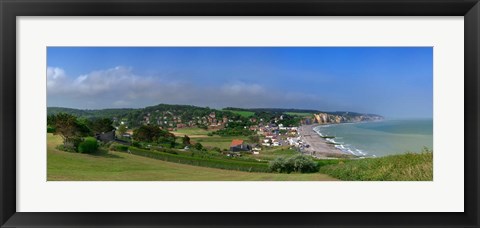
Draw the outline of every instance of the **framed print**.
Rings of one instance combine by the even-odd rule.
[[[358,227],[363,226],[478,227],[478,107],[479,1],[359,1],[336,2],[320,1],[244,1],[142,1],[2,1],[1,45],[2,50],[1,101],[1,227],[26,227],[73,226],[84,227],[149,226],[153,227],[242,226],[260,227],[273,226]]]

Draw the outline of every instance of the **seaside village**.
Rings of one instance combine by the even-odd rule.
[[[303,138],[299,131],[299,126],[285,126],[282,124],[277,124],[278,120],[275,118],[274,123],[262,124],[262,120],[260,118],[260,123],[257,125],[251,127],[250,130],[255,131],[261,138],[261,146],[267,147],[290,146],[290,149],[295,149],[301,152],[306,148],[310,147]],[[305,117],[301,120],[300,124],[303,125],[320,124],[324,124],[331,123],[328,114],[324,113],[317,114],[313,114],[313,118]],[[261,148],[258,144],[250,146],[245,144],[242,140],[233,140],[230,146],[230,151],[236,151],[241,150],[242,147],[244,151],[251,150],[253,154],[260,154]],[[341,119],[336,118],[334,121],[336,123],[340,123]],[[280,121],[283,117],[283,114],[279,117]]]
[[[260,154],[262,149],[273,147],[286,146],[290,146],[290,149],[294,149],[301,151],[310,146],[302,139],[298,126],[285,126],[279,122],[285,117],[281,115],[268,122],[262,119],[258,119],[253,117],[249,118],[249,130],[255,132],[259,137],[259,143],[248,143],[244,140],[240,139],[234,139],[231,141],[229,151],[225,152],[227,156],[241,156],[241,153],[249,152],[255,155]],[[143,124],[149,124],[153,123],[158,125],[163,129],[174,132],[178,129],[196,127],[200,125],[207,126],[209,130],[216,130],[224,128],[227,124],[235,121],[224,116],[220,118],[216,116],[216,112],[211,112],[208,116],[194,117],[194,120],[182,121],[182,116],[177,116],[169,112],[164,112],[155,118],[149,113],[143,117]],[[343,121],[337,117],[332,119],[331,115],[323,113],[314,114],[310,117],[303,117],[300,123],[302,125],[309,125],[315,123],[325,123],[338,122]],[[132,130],[130,130],[121,137],[130,138],[132,134]],[[122,124],[128,124],[123,121],[118,121]],[[189,150],[186,146],[185,150]]]
[[[245,140],[235,139],[231,141],[230,148],[230,152],[245,152],[249,151],[253,154],[260,154],[262,147],[276,147],[280,146],[289,145],[297,147],[300,149],[305,145],[298,134],[298,127],[287,127],[282,124],[277,125],[276,123],[263,125],[261,124],[250,127],[250,130],[254,131],[261,137],[260,144],[248,144],[243,141]],[[241,154],[230,154],[230,156],[237,156]]]

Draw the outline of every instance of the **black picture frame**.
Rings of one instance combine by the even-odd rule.
[[[480,5],[477,0],[411,0],[407,1],[397,0],[306,0],[288,1],[276,0],[272,1],[262,0],[253,1],[247,0],[141,0],[101,0],[97,1],[81,0],[17,0],[0,0],[1,31],[0,121],[0,223],[1,227],[298,227],[451,227],[479,227],[479,174],[478,121],[480,45]],[[465,127],[465,212],[461,213],[233,213],[25,213],[16,211],[16,64],[16,16],[463,16],[465,37]]]

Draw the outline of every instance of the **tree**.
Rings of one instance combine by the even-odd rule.
[[[198,143],[194,144],[194,149],[198,150],[202,150],[203,149],[203,145],[201,143]]]
[[[56,115],[52,115],[52,114],[47,116],[47,133],[54,133],[55,131],[55,127]]]
[[[260,138],[259,135],[251,135],[247,138],[249,138],[249,142],[250,141],[253,143],[258,143],[260,142]]]
[[[118,127],[118,132],[120,136],[124,135],[126,133],[127,129],[126,125],[122,124]]]
[[[47,118],[47,126],[53,126],[55,124],[56,120],[56,115],[48,115]]]
[[[171,133],[170,132],[161,130],[158,126],[146,125],[144,125],[134,130],[132,135],[133,139],[137,140],[138,141],[148,142],[169,143],[173,145],[174,145],[175,141],[175,136]]]
[[[204,130],[208,130],[208,126],[204,124],[197,124],[197,127]]]
[[[158,127],[149,125],[144,125],[134,130],[132,135],[133,139],[138,140],[136,141],[151,142],[157,141],[158,137],[159,138],[161,130]]]
[[[184,135],[183,139],[182,137],[182,142],[184,146],[189,146],[191,144],[190,139],[190,137],[186,135]]]
[[[96,134],[104,133],[105,132],[109,132],[113,130],[114,129],[112,120],[108,118],[98,118],[100,119],[95,119],[91,121],[90,126],[91,130]]]
[[[273,143],[272,139],[269,138],[267,142],[267,143],[271,145]]]
[[[51,122],[55,130],[54,134],[62,136],[63,142],[65,147],[72,147],[76,148],[76,143],[80,137],[88,135],[89,131],[87,126],[78,122],[76,117],[72,115],[64,113],[60,113],[53,118],[55,120]]]

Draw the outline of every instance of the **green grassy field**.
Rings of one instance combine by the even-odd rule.
[[[249,117],[254,116],[255,113],[251,111],[242,111],[224,110],[227,111],[240,115],[244,117]]]
[[[328,165],[320,168],[320,172],[324,173],[343,180],[381,181],[433,181],[433,154],[430,150],[419,154],[410,153],[399,155],[395,155],[377,158],[370,158],[354,160],[350,160],[334,165]]]
[[[176,134],[174,135],[179,135],[184,136],[182,135],[194,136],[198,135],[203,136],[208,136],[206,135],[210,132],[212,132],[212,130],[207,130],[199,128],[181,128],[174,131],[170,132]]]
[[[263,160],[272,160],[279,156],[288,157],[293,156],[298,154],[300,153],[296,151],[291,149],[288,149],[288,147],[275,147],[271,148],[265,148],[259,152],[261,153],[257,155],[255,155],[251,154],[246,156],[250,157],[255,158]]]
[[[190,165],[221,169],[251,172],[269,172],[268,163],[264,161],[259,161],[242,157],[238,158],[233,158],[222,155],[217,152],[215,153],[201,152],[197,151],[195,152],[187,151],[186,154],[181,154],[177,152],[172,154],[173,151],[163,151],[147,150],[134,147],[129,147],[128,149],[131,154],[164,161]],[[120,151],[127,153],[127,151],[122,145]]]
[[[98,153],[94,155],[65,152],[54,148],[61,143],[61,138],[48,133],[47,140],[47,177],[48,181],[326,181],[337,180],[326,175],[318,173],[312,174],[285,174],[263,173],[244,172],[201,167],[167,162],[120,152]]]
[[[194,143],[200,142],[204,146],[214,148],[212,147],[217,147],[221,149],[229,149],[231,143],[233,139],[247,140],[248,137],[242,136],[220,136],[216,135],[210,136],[207,135],[210,131],[198,128],[183,128],[176,131],[171,131],[178,137],[177,142],[182,143],[181,137],[187,135],[191,138],[191,142]]]
[[[223,150],[224,149],[229,149],[231,143],[233,139],[236,139],[247,140],[248,137],[242,136],[220,136],[214,135],[216,136],[210,136],[195,138],[192,139],[192,141],[201,143],[204,146],[213,147],[217,147]]]

